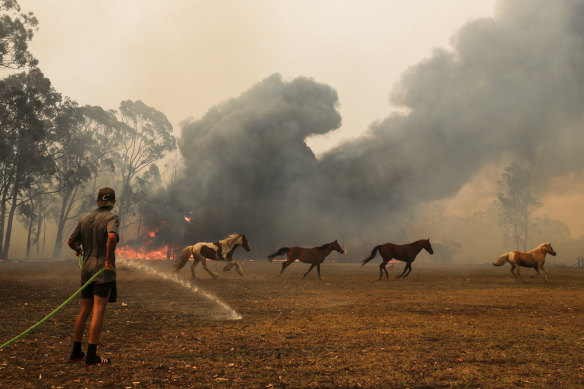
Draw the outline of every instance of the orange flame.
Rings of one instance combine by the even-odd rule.
[[[167,256],[168,246],[166,245],[160,249],[152,250],[146,250],[143,248],[135,249],[129,246],[124,246],[116,248],[116,256],[121,258],[128,259],[162,260],[166,260]]]
[[[192,219],[191,217],[184,216],[184,220],[190,223]]]

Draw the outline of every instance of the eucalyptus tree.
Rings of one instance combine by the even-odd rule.
[[[37,61],[29,51],[28,46],[29,41],[33,38],[34,31],[37,31],[38,22],[32,13],[22,13],[19,5],[16,0],[0,0],[0,67],[15,69],[19,69],[28,66],[36,66]]]
[[[500,222],[504,229],[504,238],[512,243],[515,249],[527,250],[527,246],[529,234],[529,228],[531,224],[531,210],[542,205],[532,193],[532,177],[529,170],[520,166],[518,163],[512,163],[504,169],[501,182],[504,190],[497,195],[497,203]]]
[[[138,100],[138,101],[127,100],[120,104],[118,115],[120,122],[124,123],[117,128],[115,140],[117,144],[115,153],[121,178],[121,192],[118,198],[119,215],[123,228],[128,222],[125,218],[132,204],[133,182],[138,175],[152,164],[161,159],[169,152],[176,149],[176,141],[172,133],[173,127],[164,114]]]
[[[161,175],[158,166],[153,163],[149,167],[141,176],[135,178],[135,184],[132,189],[131,198],[133,204],[138,213],[138,216],[136,232],[136,243],[138,247],[141,243],[142,221],[143,214],[149,211],[146,209],[152,200],[152,194],[161,189],[162,181]]]
[[[84,187],[86,183],[97,176],[100,162],[106,158],[108,147],[111,141],[111,137],[104,136],[103,133],[112,132],[111,126],[115,126],[117,122],[110,111],[109,113],[98,107],[79,107],[74,101],[66,100],[61,106],[53,124],[54,128],[54,139],[49,149],[57,169],[53,177],[58,207],[54,213],[57,229],[53,253],[55,257],[59,255],[63,246],[66,227],[69,221],[77,219],[81,213],[87,211],[81,203]]]
[[[48,144],[50,140],[49,131],[50,127],[49,123],[55,115],[57,106],[61,100],[61,96],[53,88],[50,82],[39,69],[34,68],[29,71],[12,75],[0,81],[0,127],[2,155],[0,162],[0,255],[7,257],[10,244],[14,214],[19,204],[20,197],[23,191],[35,175],[46,175],[48,170],[54,169],[53,161],[50,155]]]

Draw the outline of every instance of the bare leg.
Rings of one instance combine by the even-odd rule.
[[[316,265],[317,264],[311,264],[311,265],[308,270],[304,275],[303,278],[305,278],[308,274]]]
[[[80,311],[77,317],[74,328],[73,339],[76,342],[82,342],[83,333],[85,328],[86,322],[93,309],[93,299],[89,298],[83,298],[81,302],[81,306]]]
[[[89,344],[96,344],[99,342],[100,334],[103,325],[103,321],[105,313],[106,308],[109,298],[105,298],[94,295],[93,314],[90,326],[89,333]]]
[[[519,280],[517,276],[514,271],[515,269],[515,267],[512,263],[511,265],[511,273],[514,277],[517,280],[515,281],[519,281]]]
[[[525,282],[524,281],[520,273],[520,266],[517,266],[516,271],[517,276],[518,276],[521,281],[521,282]]]
[[[319,279],[322,280],[321,274],[320,271],[320,264],[316,264],[318,275]]]
[[[534,268],[537,273],[536,275],[531,276],[531,278],[539,277],[540,273],[539,274],[539,270],[537,266],[534,267]]]

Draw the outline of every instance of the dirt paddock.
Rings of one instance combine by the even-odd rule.
[[[522,270],[526,283],[515,282],[508,269],[484,265],[462,265],[440,266],[414,263],[411,275],[403,280],[378,281],[378,261],[362,267],[356,263],[323,263],[323,281],[318,280],[315,272],[302,279],[308,265],[293,263],[280,278],[276,278],[281,263],[243,261],[244,278],[233,272],[221,273],[222,263],[209,264],[221,276],[215,281],[198,267],[194,289],[118,263],[118,302],[108,306],[99,352],[114,361],[110,366],[89,368],[65,362],[70,354],[72,326],[80,303],[77,299],[21,340],[0,351],[0,388],[51,388],[230,387],[253,388],[355,387],[404,388],[502,388],[584,387],[584,271],[572,268],[550,267],[548,284],[541,278],[529,278],[533,270]],[[8,341],[47,315],[78,289],[78,268],[74,260],[66,261],[0,261],[0,344]],[[171,270],[171,262],[150,260],[146,265],[165,274]],[[242,316],[236,321],[226,307],[212,299],[214,295]],[[188,265],[177,274],[181,280],[190,280]],[[389,269],[393,278],[403,267],[403,263]]]

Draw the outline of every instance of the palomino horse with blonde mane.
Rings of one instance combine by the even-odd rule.
[[[369,257],[368,257],[361,261],[362,266],[374,258],[378,251],[382,258],[382,262],[380,265],[380,273],[379,280],[381,280],[383,275],[383,271],[385,271],[386,279],[388,279],[388,272],[385,266],[392,258],[401,261],[406,262],[403,272],[395,278],[406,277],[411,271],[411,265],[420,251],[424,248],[428,253],[433,254],[433,249],[430,243],[429,239],[422,239],[411,243],[402,245],[398,245],[391,243],[387,243],[374,247]]]
[[[295,246],[290,248],[286,247],[282,247],[274,253],[268,256],[268,260],[272,261],[274,257],[287,253],[287,260],[282,263],[282,269],[278,276],[280,276],[285,269],[287,267],[296,260],[305,263],[310,263],[311,265],[307,272],[303,275],[304,279],[310,271],[316,266],[319,279],[322,279],[320,272],[320,265],[329,254],[334,250],[344,255],[344,251],[338,243],[336,239],[334,242],[328,243],[318,247],[310,248],[304,248]]]
[[[190,246],[185,247],[182,251],[180,258],[176,261],[175,266],[176,271],[180,270],[187,262],[192,255],[194,261],[191,267],[192,279],[196,279],[195,272],[195,268],[200,261],[203,267],[214,279],[219,276],[208,268],[206,263],[206,259],[226,261],[228,262],[222,271],[228,271],[234,266],[239,274],[243,276],[242,267],[231,257],[236,248],[240,246],[249,252],[250,248],[247,240],[244,234],[231,234],[226,238],[215,243],[207,242],[200,242]]]
[[[492,264],[495,266],[501,266],[508,262],[511,264],[511,272],[517,281],[524,281],[520,274],[520,266],[534,268],[539,276],[539,270],[544,271],[544,282],[547,282],[548,277],[546,269],[544,267],[545,257],[548,253],[555,257],[556,253],[549,242],[541,244],[534,249],[528,252],[514,251],[502,255]]]

